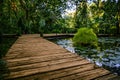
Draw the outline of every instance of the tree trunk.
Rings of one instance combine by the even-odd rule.
[[[2,43],[3,39],[3,35],[1,30],[0,32],[0,43]]]
[[[119,29],[120,29],[119,25],[119,21],[117,21],[116,26],[116,35],[118,35],[120,33]]]
[[[43,37],[43,32],[40,32],[40,37]]]
[[[0,24],[1,26],[0,27],[3,27],[2,26],[2,16],[3,12],[2,14],[3,10],[3,0],[0,0]],[[0,41],[1,44],[3,39],[1,38],[3,38],[2,33],[2,29],[0,28]]]
[[[120,0],[118,0],[117,5],[117,17],[116,30],[116,35],[119,35],[120,33]]]

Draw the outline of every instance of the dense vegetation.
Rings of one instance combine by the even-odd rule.
[[[53,0],[55,1],[47,0],[0,0],[0,33],[11,33],[15,34],[30,33],[61,33],[76,32],[77,29],[84,26],[93,28],[96,33],[115,34],[119,34],[120,32],[120,0]],[[67,14],[65,14],[65,11],[68,10],[72,9],[74,7],[76,8],[74,12]]]
[[[109,34],[118,34],[120,31],[120,1],[118,0],[93,0],[93,2],[86,2],[89,0],[83,0],[80,2],[79,2],[76,0],[76,6],[77,4],[75,18],[75,24],[76,22],[75,27],[77,28],[86,26],[87,27],[92,27],[96,33],[100,33],[104,34],[102,33]]]
[[[1,24],[0,22],[1,28],[0,28],[3,34],[4,33],[19,33],[17,34],[25,33],[38,33],[42,32],[47,33],[54,32],[58,31],[55,29],[61,29],[60,25],[61,25],[60,23],[61,19],[61,15],[63,12],[63,11],[66,7],[66,0],[59,1],[57,0],[52,1],[50,0],[1,0],[0,5],[1,7],[0,12],[1,10],[0,15],[1,15],[0,20]],[[56,28],[57,27],[59,28]]]

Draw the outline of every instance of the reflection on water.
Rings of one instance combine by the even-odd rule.
[[[102,38],[103,37],[99,38],[98,43],[99,41],[99,47],[96,49],[89,47],[77,47],[73,46],[72,38],[64,39],[52,39],[51,41],[55,42],[56,43],[62,47],[72,52],[73,53],[77,53],[79,55],[84,57],[90,61],[95,63],[99,66],[102,66],[107,69],[114,73],[118,73],[116,74],[120,75],[120,38],[112,38],[114,37],[110,38],[106,37]]]

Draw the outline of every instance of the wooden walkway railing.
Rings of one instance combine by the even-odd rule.
[[[13,45],[8,52],[4,59],[7,61],[7,65],[10,71],[10,74],[4,78],[7,80],[92,80],[106,80],[110,79],[113,80],[118,78],[119,76],[110,73],[109,71],[95,65],[96,64],[91,63],[83,58],[66,50],[59,46],[51,42],[40,37],[39,36],[38,34],[35,34],[31,35],[23,35],[20,37],[18,39]]]

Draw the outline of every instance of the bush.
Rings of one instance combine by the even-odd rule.
[[[93,29],[87,28],[80,28],[73,38],[74,45],[77,46],[82,46],[80,45],[85,46],[89,46],[87,45],[92,46],[96,47],[97,46],[97,42],[98,40],[96,35],[93,31]]]

